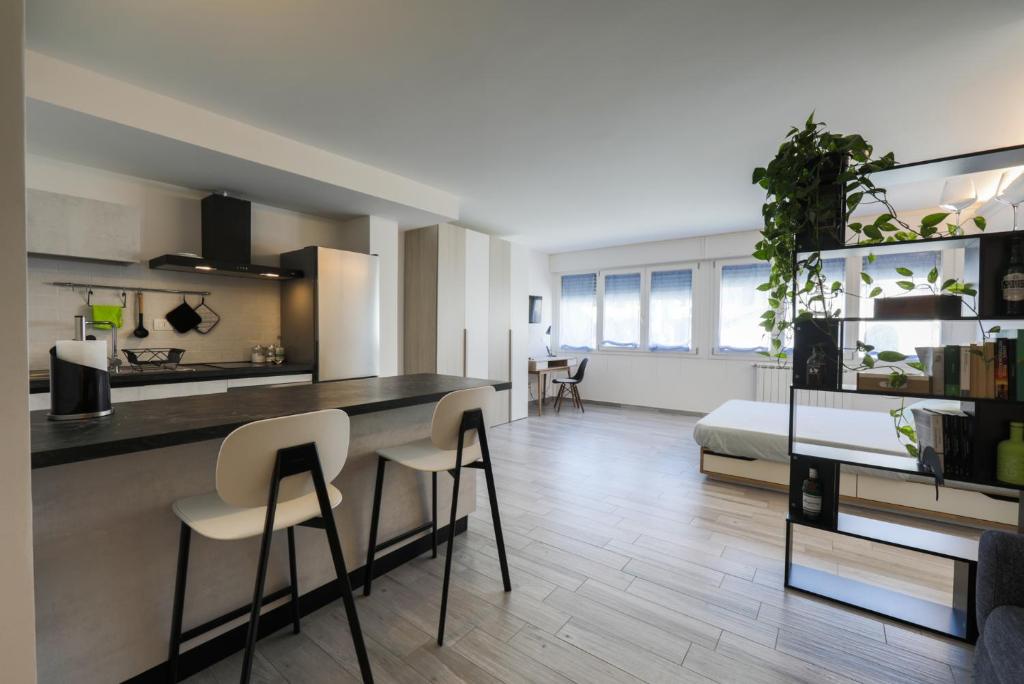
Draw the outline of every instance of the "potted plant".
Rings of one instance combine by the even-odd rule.
[[[782,341],[795,330],[794,353],[794,383],[799,387],[813,377],[821,388],[839,387],[843,370],[853,371],[885,369],[889,372],[889,385],[896,390],[907,385],[907,370],[925,371],[923,365],[894,350],[879,350],[859,340],[850,350],[854,363],[843,363],[839,327],[846,287],[842,281],[828,280],[820,251],[846,244],[869,245],[963,234],[961,225],[947,223],[943,234],[941,227],[949,213],[928,214],[916,228],[901,220],[887,197],[887,191],[873,182],[870,175],[896,166],[892,152],[874,158],[873,148],[861,135],[830,133],[823,122],[815,122],[813,112],[802,128],[792,127],[768,166],[755,168],[752,181],[767,192],[762,211],[764,225],[752,256],[769,264],[769,279],[758,288],[768,295],[768,306],[760,322],[770,339],[769,351],[759,353],[784,364],[789,358]],[[959,317],[962,305],[975,310],[963,297],[977,295],[973,285],[952,279],[939,284],[936,268],[919,284],[910,268],[898,267],[899,287],[907,293],[926,288],[930,295],[907,297],[882,297],[882,289],[875,285],[866,296],[876,300],[876,316]],[[910,454],[917,456],[916,435],[899,410],[893,410],[894,423]],[[850,220],[861,206],[875,204],[880,212],[868,223]],[[981,231],[986,228],[983,217],[974,217],[974,223]],[[862,282],[873,285],[872,276],[862,271]],[[982,335],[999,330],[993,327]]]

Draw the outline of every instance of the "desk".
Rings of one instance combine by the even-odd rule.
[[[552,356],[539,359],[529,359],[528,373],[537,376],[537,400],[538,415],[542,415],[542,407],[546,392],[547,376],[565,371],[567,376],[571,375],[571,369],[577,365],[576,357],[566,357]]]

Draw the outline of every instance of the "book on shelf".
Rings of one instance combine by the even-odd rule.
[[[960,383],[961,374],[960,367],[961,356],[959,346],[953,345],[946,345],[944,348],[944,390],[943,394],[948,397],[959,397],[961,388]]]
[[[1024,331],[1012,330],[1012,337],[1002,336],[979,343],[964,345],[947,345],[940,347],[917,347],[916,351],[925,373],[930,379],[930,394],[959,399],[995,399],[1014,400],[1018,397],[1024,398],[1024,374],[1020,364],[1024,364],[1024,359],[1018,360],[1017,348],[1024,349]]]
[[[961,345],[958,348],[960,356],[959,363],[959,397],[971,397],[971,369],[973,360],[971,354],[971,350],[970,346]]]
[[[1009,383],[1011,390],[1011,399],[1024,400],[1024,367],[1020,364],[1024,364],[1024,329],[1016,330],[1016,338],[1008,338],[1012,343],[1010,347],[1011,352],[1016,352],[1011,355],[1007,363],[1008,368],[1013,375],[1013,379]]]
[[[956,479],[971,479],[973,475],[972,459],[973,453],[973,414],[959,409],[931,407],[912,409],[919,451],[923,453],[930,446],[938,456],[943,476]]]

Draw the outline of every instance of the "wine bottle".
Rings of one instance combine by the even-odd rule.
[[[810,468],[808,476],[804,481],[802,487],[802,510],[804,517],[811,520],[815,520],[820,516],[822,505],[822,488],[821,483],[818,479],[817,468]]]
[[[1020,236],[1012,236],[1010,246],[1010,260],[1002,279],[1002,294],[1004,313],[1008,315],[1024,315],[1024,242]]]

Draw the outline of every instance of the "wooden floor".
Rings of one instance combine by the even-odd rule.
[[[698,473],[698,450],[690,435],[695,418],[655,411],[588,405],[585,416],[569,407],[491,430],[490,437],[514,592],[503,594],[481,473],[479,510],[470,518],[469,533],[457,539],[446,646],[434,645],[444,559],[419,558],[376,581],[372,597],[357,602],[377,682],[578,682],[718,682],[762,684],[772,682],[969,682],[973,648],[782,589],[785,498],[781,494],[710,481]],[[342,606],[337,602],[304,619],[301,636],[286,629],[259,642],[255,682],[356,682],[358,672]],[[944,561],[835,535],[801,533],[795,552],[800,563],[894,587],[936,600],[948,601],[953,569]],[[188,680],[197,684],[236,681],[240,659],[238,655]]]

